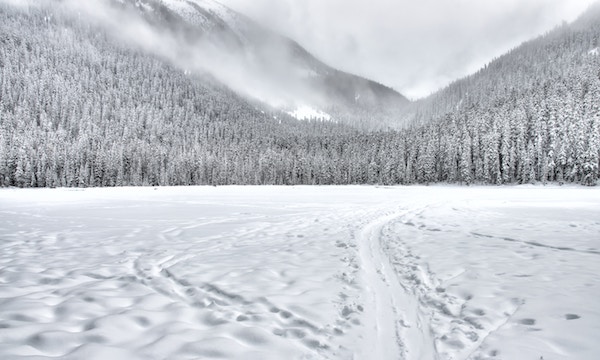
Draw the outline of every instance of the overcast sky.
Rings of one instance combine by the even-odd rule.
[[[595,0],[219,0],[220,2],[244,13],[273,29],[296,40],[315,55],[334,67],[370,78],[392,87],[412,99],[425,96],[454,80],[477,70],[494,58],[526,40],[543,33],[564,21],[572,21]]]

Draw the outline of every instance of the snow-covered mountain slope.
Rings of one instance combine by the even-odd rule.
[[[497,108],[518,99],[522,103],[540,104],[541,100],[546,101],[564,100],[569,97],[564,94],[572,94],[580,88],[584,89],[581,94],[574,97],[584,97],[588,88],[593,89],[597,86],[583,83],[596,81],[600,60],[594,56],[598,54],[598,40],[600,36],[600,2],[595,2],[577,20],[570,24],[565,23],[538,37],[527,41],[494,60],[475,73],[456,81],[426,98],[412,102],[405,109],[405,123],[426,123],[449,116],[464,118],[466,113],[483,112],[487,111],[501,113],[506,117],[506,110],[498,110]],[[561,89],[564,85],[570,89]],[[542,99],[534,99],[539,95]],[[556,95],[550,96],[553,91]],[[565,107],[556,106],[560,109]]]
[[[249,43],[246,35],[249,29],[246,25],[247,21],[243,16],[223,5],[213,0],[159,0],[162,4],[179,15],[191,24],[198,26],[206,30],[224,29],[226,28],[234,33],[242,43]]]
[[[281,106],[290,110],[307,105],[337,117],[343,117],[363,111],[371,113],[395,112],[408,103],[407,99],[392,89],[370,80],[340,71],[320,61],[296,42],[269,30],[247,17],[213,0],[117,0],[121,4],[138,9],[148,21],[158,28],[165,27],[185,36],[190,41],[188,45],[194,47],[205,47],[207,42],[228,56],[229,62],[237,63],[242,69],[232,72],[250,72],[259,77],[260,81],[253,82],[257,91],[249,90],[245,94],[271,104]],[[230,80],[216,77],[227,85]],[[197,44],[200,39],[203,43]]]

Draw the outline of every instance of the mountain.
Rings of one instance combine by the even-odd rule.
[[[175,46],[163,40],[179,41],[175,36],[153,33],[153,28],[136,21],[135,17],[103,8],[86,8],[91,2],[48,1],[0,2],[0,187],[69,187],[143,185],[306,184],[360,183],[367,180],[368,160],[377,151],[358,130],[341,123],[309,120],[298,121],[284,112],[266,107],[241,95],[210,75],[186,70],[184,64],[193,67],[193,63],[178,57],[188,54],[193,61],[197,59],[197,51]]]
[[[274,72],[262,71],[252,41],[237,35],[242,25],[215,25],[217,20],[191,23],[164,2],[111,0],[116,7],[96,6],[97,1],[54,0],[45,2],[0,0],[0,187],[18,187],[237,184],[408,184],[421,183],[504,184],[548,182],[596,184],[600,175],[600,57],[598,53],[600,34],[600,6],[591,7],[580,19],[519,46],[475,74],[459,80],[429,98],[403,106],[395,121],[411,123],[398,130],[367,130],[359,124],[380,124],[385,108],[372,113],[356,104],[352,127],[341,121],[298,121],[284,111],[257,100],[262,95],[304,95],[302,89],[317,82],[296,82],[280,77],[272,53]],[[342,91],[360,79],[339,75],[351,84],[338,79],[332,81]],[[299,63],[296,68],[305,69],[311,56],[285,56]],[[320,113],[307,106],[298,113]],[[282,61],[281,69],[292,69],[286,61]]]
[[[598,178],[600,151],[600,58],[597,54],[600,43],[600,3],[595,3],[573,24],[565,24],[535,39],[528,41],[493,61],[475,74],[459,80],[429,97],[408,106],[404,121],[412,124],[408,137],[418,139],[415,149],[421,159],[421,181],[479,182],[500,184],[556,181],[594,184]]]
[[[223,73],[223,61],[214,66],[208,65],[204,70],[213,75],[220,81],[247,96],[289,110],[299,107],[309,107],[330,114],[337,120],[365,128],[391,124],[398,112],[408,104],[408,100],[392,89],[373,81],[337,70],[317,59],[296,42],[269,30],[245,16],[230,9],[214,0],[113,0],[125,8],[136,11],[156,29],[168,29],[179,38],[184,37],[185,52],[192,48],[213,50],[209,56],[217,57],[231,66]],[[231,72],[242,73],[239,79],[231,80]],[[206,56],[200,55],[198,62],[205,62]],[[375,119],[365,124],[365,118]],[[357,114],[370,114],[357,118]],[[249,89],[247,82],[253,84]],[[246,83],[239,85],[239,80]]]
[[[495,59],[478,71],[473,74],[457,80],[426,98],[413,102],[406,107],[404,113],[404,122],[411,124],[424,124],[449,114],[459,112],[470,107],[490,108],[503,99],[539,91],[542,83],[550,87],[555,87],[557,80],[562,79],[581,82],[596,78],[592,75],[591,79],[582,79],[582,72],[593,73],[593,68],[597,63],[597,58],[593,57],[599,45],[598,34],[598,23],[600,16],[600,2],[596,2],[575,21],[571,24],[564,23],[545,34],[526,42]]]

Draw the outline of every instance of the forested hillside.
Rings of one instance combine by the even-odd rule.
[[[497,183],[548,181],[594,183],[598,177],[600,142],[600,59],[598,47],[600,42],[600,4],[596,3],[573,24],[562,26],[534,40],[527,42],[494,61],[474,75],[458,81],[426,99],[412,105],[412,112],[406,115],[415,126],[409,138],[419,138],[420,157],[432,160],[425,162],[429,180]]]
[[[300,122],[281,112],[269,112],[267,108],[247,101],[210,78],[195,77],[170,66],[161,60],[126,47],[83,21],[45,7],[32,7],[25,10],[0,3],[0,85],[0,185],[26,187],[66,186],[175,185],[205,184],[304,184],[362,183],[367,181],[368,163],[363,156],[374,157],[369,142],[358,140],[358,132],[342,125],[322,121]],[[378,181],[372,170],[370,182]]]
[[[600,18],[597,6],[576,22],[527,43],[495,61],[480,72],[411,107],[414,125],[399,131],[366,132],[331,122],[300,122],[283,113],[246,100],[210,77],[190,74],[157,57],[117,41],[80,18],[41,6],[18,8],[0,1],[0,185],[21,187],[224,184],[404,184],[442,182],[499,184],[554,181],[594,184],[598,178],[600,143],[600,57],[598,53]]]

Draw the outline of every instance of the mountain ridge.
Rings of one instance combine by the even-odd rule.
[[[595,26],[597,29],[600,16],[600,1],[595,1],[583,13],[570,24],[564,23],[559,25],[545,33],[525,41],[509,50],[505,53],[495,58],[473,73],[455,80],[446,86],[436,91],[427,97],[413,101],[405,110],[402,122],[408,124],[424,124],[434,119],[442,117],[455,111],[459,108],[468,106],[474,103],[486,102],[483,92],[488,98],[491,92],[498,93],[502,96],[511,91],[510,81],[501,80],[505,78],[527,78],[527,86],[532,86],[535,76],[530,69],[540,62],[536,60],[532,62],[522,61],[518,63],[513,59],[529,47],[536,47],[541,54],[547,51],[552,52],[557,50],[553,48],[552,42],[567,33]],[[480,85],[491,71],[496,72],[492,75],[496,77],[501,81]],[[590,50],[580,50],[581,54],[595,48],[590,44]],[[548,76],[556,76],[560,74],[547,73]],[[478,90],[472,91],[478,86]],[[598,39],[595,46],[598,46]],[[485,85],[485,89],[480,88]]]
[[[397,111],[409,102],[406,98],[394,90],[377,82],[333,68],[315,57],[295,41],[267,29],[244,15],[234,11],[216,1],[200,0],[112,0],[138,9],[148,21],[157,23],[193,39],[188,46],[207,46],[194,41],[199,37],[216,47],[223,47],[224,51],[242,61],[239,67],[246,67],[260,75],[262,82],[269,86],[273,83],[285,83],[285,88],[276,89],[277,96],[286,99],[258,99],[288,108],[303,105],[308,105],[330,113],[341,121],[350,116],[357,111],[375,113],[385,109]],[[253,97],[252,91],[246,91],[246,95]],[[353,125],[360,125],[360,121],[354,121]],[[368,127],[372,124],[362,124]]]

